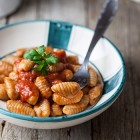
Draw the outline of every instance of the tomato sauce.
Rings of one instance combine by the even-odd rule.
[[[19,64],[22,60],[22,58],[19,59],[14,62],[15,67],[17,72],[19,72]]]
[[[72,64],[68,63],[66,63],[65,66],[66,69],[69,69],[74,72],[73,69]]]
[[[63,80],[59,73],[50,73],[48,74],[44,77],[48,80],[51,85],[58,84],[56,83],[64,82],[64,78]]]
[[[59,84],[57,83],[62,83],[62,80],[58,79],[54,79],[56,80],[52,81],[52,85]]]
[[[57,50],[53,52],[52,55],[53,55],[59,59],[59,61],[64,62],[62,63],[66,63],[66,52],[63,50]]]
[[[26,80],[33,81],[37,76],[37,75],[35,71],[23,72],[25,71],[20,71],[19,74],[19,79],[22,80]]]
[[[27,99],[35,93],[33,92],[37,90],[37,88],[33,82],[25,80],[19,80],[17,84],[15,86],[16,91],[20,94],[20,100],[23,102],[27,100],[25,99]]]

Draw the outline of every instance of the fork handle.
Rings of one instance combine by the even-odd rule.
[[[83,65],[86,65],[87,67],[89,59],[92,51],[98,41],[103,35],[107,28],[111,22],[117,11],[118,7],[118,0],[106,0],[101,12],[99,17],[98,22],[96,26],[95,32],[91,42],[90,46],[88,50],[85,58],[84,61]]]

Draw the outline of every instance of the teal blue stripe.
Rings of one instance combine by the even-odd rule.
[[[104,81],[104,89],[103,94],[106,94],[113,90],[117,85],[121,83],[122,78],[123,74],[123,68],[121,68],[115,75],[108,80],[106,81]]]
[[[0,60],[5,58],[7,55],[11,55],[15,53],[15,51],[11,52],[1,57],[0,56]]]
[[[70,24],[68,24],[64,22],[55,22],[51,21],[50,23],[49,32],[48,42],[48,46],[53,46],[55,48],[63,49],[67,49],[70,38],[71,33],[72,29],[72,25]]]

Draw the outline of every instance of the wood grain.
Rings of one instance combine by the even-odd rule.
[[[91,121],[89,121],[80,125],[68,128],[53,130],[41,130],[31,129],[20,127],[0,120],[0,139],[5,140],[12,140],[10,139],[19,140],[80,140],[139,140],[140,136],[140,85],[139,87],[140,75],[139,71],[140,69],[140,30],[140,5],[139,5],[128,0],[120,0],[119,10],[115,19],[108,30],[105,35],[110,39],[117,45],[123,56],[125,60],[127,68],[127,81],[124,89],[121,95],[113,105],[106,111]],[[87,26],[94,29],[96,25],[100,9],[104,1],[102,0],[38,0],[24,0],[21,8],[15,13],[7,18],[0,19],[0,25],[3,25],[7,23],[13,23],[13,22],[31,19],[53,19],[60,20],[69,21]]]
[[[139,90],[140,90],[138,83],[140,76],[139,72],[140,66],[136,65],[138,64],[140,59],[139,59],[138,55],[140,52],[140,48],[138,47],[140,43],[140,32],[138,30],[140,23],[140,11],[140,6],[125,0],[121,0],[119,10],[116,17],[106,34],[106,36],[112,40],[118,47],[121,51],[121,52],[124,57],[126,63],[127,69],[127,81],[124,89],[120,97],[119,98],[108,110],[98,117],[92,120],[93,124],[95,128],[93,132],[93,138],[98,140],[103,139],[107,140],[110,139],[114,139],[129,140],[131,139],[138,140],[140,136],[140,127],[139,123],[140,115],[140,110],[138,107],[140,104],[139,100],[140,100]],[[91,6],[91,10],[89,22],[89,26],[93,26],[94,17],[91,17],[91,14],[95,12],[93,11]],[[96,2],[90,1],[94,4],[100,5],[101,4]]]
[[[38,17],[41,19],[49,19],[60,20],[72,22],[84,25],[86,24],[86,12],[87,14],[86,9],[87,11],[86,7],[87,3],[86,5],[86,0],[45,0],[47,1],[43,0],[40,0],[40,4],[38,13]],[[79,11],[80,9],[80,13]]]
[[[6,123],[4,128],[3,131],[2,136],[2,140],[36,140],[38,139],[37,130],[29,129],[30,128],[25,128],[17,126],[7,123]]]
[[[15,13],[8,17],[8,23],[20,22],[24,20],[33,20],[37,18],[37,13],[38,1],[36,0],[23,0],[22,5],[20,7]]]

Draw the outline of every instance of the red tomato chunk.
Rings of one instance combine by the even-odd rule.
[[[27,72],[22,71],[20,72],[19,73],[19,79],[22,80],[26,80],[33,81],[36,77],[37,76],[35,71],[31,71]]]
[[[19,64],[22,60],[22,58],[19,59],[14,62],[15,67],[15,71],[18,72],[19,72]]]
[[[62,83],[62,80],[58,79],[54,79],[56,80],[52,81],[52,85],[59,84],[57,83]]]
[[[27,99],[35,93],[33,92],[37,90],[37,88],[33,82],[25,80],[19,80],[17,84],[15,86],[16,91],[20,94],[20,100],[24,102],[25,100],[26,102],[26,98]]]
[[[46,79],[48,80],[51,85],[53,85],[57,83],[63,82],[64,80],[63,81],[62,76],[61,78],[59,73],[51,73],[46,75]]]
[[[65,63],[66,61],[66,52],[63,50],[57,50],[52,53],[52,54],[60,60],[60,61]]]

